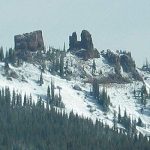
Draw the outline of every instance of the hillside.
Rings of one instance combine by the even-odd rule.
[[[143,127],[136,127],[139,131],[145,135],[149,136],[150,132],[150,120],[149,99],[145,107],[141,104],[139,100],[135,99],[134,94],[134,90],[140,90],[143,85],[143,81],[138,81],[131,78],[129,74],[125,72],[121,68],[121,73],[122,77],[130,78],[130,83],[100,83],[100,88],[101,90],[104,86],[107,91],[107,93],[110,97],[110,102],[109,111],[105,112],[95,99],[90,94],[92,87],[91,83],[89,81],[90,79],[101,76],[107,77],[111,74],[115,74],[114,66],[110,65],[102,55],[100,55],[100,58],[90,59],[86,61],[68,52],[65,57],[65,63],[68,62],[68,70],[72,72],[72,76],[70,76],[67,80],[63,78],[56,74],[50,73],[48,67],[51,63],[49,65],[49,61],[46,61],[46,68],[42,74],[44,83],[41,87],[38,83],[41,73],[40,64],[33,62],[31,63],[27,62],[23,62],[23,65],[16,67],[13,65],[9,64],[9,78],[5,73],[5,63],[1,62],[0,65],[0,87],[10,87],[11,90],[15,89],[14,90],[28,95],[32,95],[35,102],[37,101],[37,97],[41,97],[43,101],[47,102],[46,101],[47,88],[53,79],[55,85],[55,89],[56,93],[59,93],[59,87],[61,90],[61,95],[63,104],[64,102],[66,112],[70,113],[73,109],[73,112],[78,114],[81,116],[89,117],[94,121],[97,119],[113,127],[114,112],[115,110],[118,116],[119,105],[121,110],[121,115],[123,116],[125,110],[132,120],[141,118],[144,125]],[[144,72],[137,69],[144,79],[146,77],[150,77],[150,74]],[[96,70],[93,76],[91,67],[94,59],[96,66]],[[149,92],[150,83],[149,80],[145,80],[146,87],[148,92]],[[119,128],[125,128],[121,124],[117,124]],[[82,78],[83,74],[87,77]],[[99,73],[101,69],[102,74]]]

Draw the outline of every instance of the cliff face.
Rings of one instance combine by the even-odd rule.
[[[74,33],[73,31],[72,36],[69,37],[69,50],[76,50],[80,49],[93,50],[94,49],[91,35],[87,30],[83,30],[81,34],[81,41],[77,41],[77,35],[75,31]]]
[[[92,58],[98,58],[100,57],[99,52],[95,49],[94,48],[91,34],[86,30],[83,30],[81,34],[81,41],[79,41],[77,40],[77,36],[76,32],[73,32],[71,36],[69,36],[69,48],[68,52],[69,51],[78,56],[79,57],[80,57],[86,60]]]
[[[16,50],[21,50],[34,51],[32,52],[39,50],[43,50],[44,48],[44,43],[43,39],[42,32],[40,29],[39,31],[35,31],[30,33],[26,33],[22,35],[17,35],[14,37],[15,47]]]
[[[108,49],[106,53],[104,52],[102,52],[102,56],[106,59],[109,64],[110,65],[114,67],[115,69],[115,71],[117,75],[122,75],[120,74],[121,72],[121,66],[123,70],[123,71],[131,75],[133,79],[137,80],[142,81],[142,79],[137,70],[136,71],[136,66],[135,62],[132,57],[130,52],[120,52],[116,54],[113,52],[109,50]]]
[[[89,50],[93,50],[94,49],[93,44],[92,38],[90,33],[88,31],[84,30],[83,30],[81,34],[81,48]]]

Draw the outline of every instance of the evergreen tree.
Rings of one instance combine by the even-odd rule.
[[[60,59],[60,76],[63,77],[64,75],[64,58],[63,54],[61,54]]]
[[[23,106],[26,106],[27,104],[27,97],[25,93],[24,97]]]
[[[93,86],[93,95],[95,99],[99,100],[100,93],[99,90],[99,84],[97,79],[95,77],[93,80],[93,84],[92,82]]]
[[[137,125],[141,127],[143,126],[143,124],[141,118],[139,116],[138,120]]]
[[[40,80],[39,81],[41,87],[43,83],[44,84],[42,71],[41,70]]]
[[[48,85],[47,92],[47,99],[46,106],[47,104],[47,109],[49,109],[49,107],[51,99],[50,87]]]
[[[113,129],[116,130],[117,128],[117,118],[116,111],[114,111],[113,118]]]
[[[136,93],[135,88],[133,92],[135,99],[136,97]]]
[[[96,65],[95,60],[93,60],[92,69],[92,74],[95,74],[96,70]]]
[[[29,102],[29,106],[32,107],[32,95],[30,93]]]
[[[55,96],[54,92],[55,86],[54,87],[54,82],[55,81],[51,80],[51,104],[55,103],[54,102],[54,96]]]
[[[16,95],[15,90],[13,90],[12,99],[12,106],[13,108],[16,104]]]
[[[105,88],[103,88],[101,94],[100,92],[100,97],[99,102],[103,107],[105,111],[108,111],[109,109],[110,102],[110,98],[107,94],[107,90],[106,92]]]
[[[66,52],[66,50],[65,41],[64,44],[63,51]]]
[[[54,58],[56,58],[55,63],[56,61],[55,66],[55,70],[57,73],[60,68],[60,58],[59,60],[60,56],[60,53],[57,49],[56,53],[56,57]]]
[[[7,50],[6,49],[5,59],[7,60],[9,58],[9,54]]]
[[[8,62],[6,61],[5,60],[4,70],[6,75],[8,75],[9,69],[10,69],[9,66]]]
[[[131,136],[132,136],[137,134],[136,125],[137,124],[136,120],[132,120],[131,129]]]
[[[4,60],[4,56],[3,47],[0,47],[0,61],[3,61]]]
[[[118,115],[118,123],[121,123],[121,114],[120,105],[119,107],[118,110],[119,108]]]
[[[78,116],[80,115],[75,115],[72,111],[70,114],[66,114],[65,111],[59,111],[54,108],[49,109],[48,111],[45,109],[43,101],[41,97],[39,97],[37,103],[31,103],[30,107],[26,107],[28,106],[28,102],[26,103],[27,105],[19,105],[22,104],[20,98],[24,96],[15,92],[11,97],[9,88],[2,88],[0,91],[0,121],[1,119],[0,128],[1,133],[0,136],[0,149],[5,150],[13,149],[14,150],[20,150],[24,149],[35,150],[59,150],[61,146],[61,150],[100,150],[98,149],[105,150],[129,150],[127,149],[136,150],[150,150],[150,143],[148,139],[140,133],[137,136],[135,125],[136,121],[132,120],[132,125],[126,132],[122,129],[118,133],[116,123],[116,112],[114,112],[114,127],[110,128],[102,122],[96,120],[95,124],[91,119]],[[13,108],[12,105],[11,98],[12,99],[17,102],[15,103]],[[130,117],[125,117],[129,124],[131,121]],[[28,97],[27,95],[23,97],[29,98]]]
[[[9,50],[8,57],[8,61],[12,64],[14,64],[16,60],[16,57],[15,52],[11,47]]]

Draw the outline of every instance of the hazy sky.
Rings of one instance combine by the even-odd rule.
[[[144,61],[146,57],[150,60],[150,0],[0,0],[0,45],[10,47],[10,46],[14,47],[14,35],[33,31],[39,29],[43,30],[43,34],[46,46],[50,45],[58,48],[62,48],[65,41],[68,48],[68,37],[73,31],[77,31],[77,32],[80,37],[80,32],[84,29],[89,30],[92,35],[93,39],[94,46],[100,50],[106,49],[110,49],[114,50],[119,49],[131,51],[137,63],[141,65]]]

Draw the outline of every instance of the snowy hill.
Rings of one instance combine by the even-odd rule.
[[[120,105],[121,113],[123,115],[126,109],[127,114],[132,120],[134,119],[138,120],[139,116],[144,124],[144,127],[137,127],[138,130],[144,134],[150,135],[150,104],[148,101],[145,108],[141,105],[139,101],[134,97],[134,90],[139,90],[143,85],[142,81],[133,81],[132,83],[120,84],[114,83],[100,84],[100,89],[105,87],[110,98],[111,105],[109,107],[109,112],[104,112],[101,107],[93,97],[89,95],[91,89],[91,85],[88,80],[81,77],[84,72],[89,78],[93,78],[91,66],[94,60],[85,61],[67,52],[67,56],[64,58],[66,63],[69,59],[70,64],[68,65],[70,70],[72,71],[74,76],[72,76],[70,80],[63,79],[56,75],[52,75],[47,69],[43,72],[43,76],[44,84],[41,86],[39,86],[38,81],[41,73],[40,66],[36,64],[32,63],[32,64],[24,62],[22,66],[16,67],[9,65],[11,73],[16,75],[11,77],[6,77],[4,69],[4,63],[0,63],[0,87],[10,87],[11,90],[15,90],[22,93],[26,93],[28,95],[32,94],[33,98],[36,102],[39,95],[45,102],[46,100],[47,88],[50,84],[52,78],[55,83],[56,92],[59,92],[58,86],[61,87],[61,92],[62,100],[65,106],[65,110],[68,112],[72,111],[82,116],[88,117],[93,119],[94,122],[97,119],[102,121],[108,125],[113,126],[113,115],[115,110],[118,115],[118,109]],[[103,57],[94,59],[97,67],[95,74],[95,76],[102,76],[99,73],[101,69],[103,76],[107,76],[111,73],[114,73],[114,67],[110,66]],[[143,80],[146,77],[150,77],[150,74],[139,71],[139,73],[143,76]],[[148,79],[144,81],[146,85],[148,92],[150,88],[150,80]],[[122,76],[127,77],[127,73],[121,71]],[[73,86],[76,86],[81,89],[78,90]],[[122,128],[124,127],[120,124],[117,126]]]

